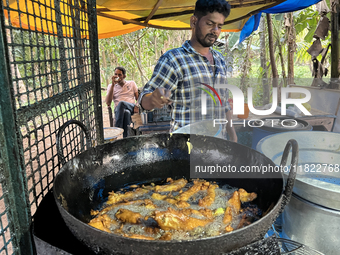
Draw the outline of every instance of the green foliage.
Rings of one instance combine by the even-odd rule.
[[[295,12],[294,15],[294,22],[295,26],[296,34],[299,34],[305,30],[309,31],[305,35],[304,40],[310,44],[313,40],[313,36],[319,20],[320,19],[320,15],[319,14],[314,7],[314,5],[303,10]]]
[[[115,66],[121,65],[127,69],[127,79],[132,79],[136,81],[138,87],[142,87],[147,80],[151,77],[157,59],[166,51],[173,48],[181,46],[185,40],[190,38],[191,31],[170,31],[145,28],[145,29],[117,37],[99,40],[102,86],[105,87],[109,83]],[[262,32],[258,30],[251,35],[252,39],[251,41],[250,52],[246,52],[249,39],[240,44],[238,42],[240,33],[221,33],[220,40],[224,41],[226,34],[228,38],[227,44],[218,49],[224,56],[230,72],[229,82],[234,85],[241,87],[241,78],[244,73],[242,69],[245,63],[249,60],[246,77],[242,77],[244,82],[253,88],[254,98],[254,105],[262,105],[263,89],[262,78],[266,76],[269,80],[272,74],[271,65],[269,60],[268,45],[268,32],[267,28]],[[312,77],[311,64],[311,56],[307,53],[307,49],[311,46],[313,40],[313,35],[317,26],[320,16],[313,5],[305,9],[293,13],[296,36],[295,44],[296,50],[294,57],[294,74],[299,83],[307,86],[311,84],[310,79]],[[285,14],[272,14],[275,60],[280,78],[282,78],[282,65],[279,53],[279,45],[281,49],[284,67],[287,71],[287,61],[288,57],[287,44],[287,29],[285,26]],[[265,32],[267,69],[262,68],[260,64],[261,54],[260,35]],[[330,41],[330,32],[329,35],[322,43],[325,48]],[[327,58],[329,58],[329,52]]]
[[[127,71],[127,80],[134,80],[138,87],[143,87],[152,74],[155,65],[159,57],[168,50],[182,45],[190,33],[189,31],[176,31],[162,30],[150,28],[144,28],[144,29],[134,32],[116,37],[99,40],[99,48],[100,62],[102,87],[106,87],[111,82],[111,78],[114,72],[114,68],[117,66],[123,66]]]
[[[14,46],[12,51],[10,53],[17,65],[19,73],[15,72],[18,77],[19,78],[23,77],[22,81],[25,85],[25,88],[22,88],[25,92],[32,91],[36,88],[41,88],[43,92],[42,97],[45,98],[49,97],[49,93],[56,94],[59,92],[59,88],[56,84],[58,79],[58,68],[59,50],[56,39],[54,37],[29,31],[12,30],[13,36],[13,41],[15,45],[21,45],[19,46]],[[24,102],[21,102],[21,106],[29,105],[37,100],[28,99]],[[53,92],[49,91],[51,86]]]

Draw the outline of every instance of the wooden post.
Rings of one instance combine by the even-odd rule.
[[[288,47],[288,69],[287,71],[288,75],[288,79],[287,84],[289,85],[294,84],[294,54],[296,50],[295,40],[296,40],[295,30],[293,17],[293,13],[290,13],[287,15],[289,20],[290,26],[288,29],[288,43],[287,41]]]
[[[331,46],[332,44],[331,53],[331,78],[339,78],[339,0],[335,0],[334,3],[334,7],[332,8],[331,21]]]
[[[263,102],[262,100],[263,105],[265,105],[269,103],[269,99],[270,91],[269,93],[268,75],[267,71],[268,71],[267,65],[266,50],[266,42],[265,23],[265,19],[263,18],[261,18],[260,24],[260,28],[259,28],[261,33],[260,34],[260,59],[262,70],[262,76],[263,96]]]
[[[271,15],[267,13],[266,16],[267,20],[268,34],[270,61],[272,69],[272,75],[273,81],[272,85],[273,89],[274,87],[278,88],[278,102],[282,101],[281,100],[281,90],[280,86],[278,82],[279,77],[275,60],[274,50],[273,31],[273,27],[271,17]]]

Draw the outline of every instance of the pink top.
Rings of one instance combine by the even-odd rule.
[[[134,81],[126,81],[126,82],[123,87],[117,84],[114,85],[113,98],[113,100],[116,108],[120,101],[125,101],[130,103],[135,104],[136,100],[135,97],[135,93],[139,92],[136,84]],[[109,84],[107,90],[108,92],[113,84]]]

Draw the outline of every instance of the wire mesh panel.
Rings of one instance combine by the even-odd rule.
[[[14,101],[12,96],[8,73],[6,71],[8,68],[6,61],[0,61],[0,254],[16,254],[26,252],[28,254],[32,253],[32,245],[29,231],[30,219],[30,213],[27,196],[27,189],[25,179],[25,172],[23,169],[23,159],[18,144],[22,142],[19,138],[15,123]],[[0,56],[4,58],[5,54],[4,42],[2,36],[2,30],[0,30]],[[0,28],[3,21],[0,19]]]
[[[58,160],[56,144],[56,134],[63,124],[72,119],[77,120],[84,124],[90,132],[91,139],[96,140],[99,144],[103,142],[103,135],[98,54],[95,1],[71,0],[3,0],[1,8],[2,31],[6,53],[6,58],[0,60],[7,63],[13,112],[15,116],[15,129],[11,132],[17,132],[19,139],[18,147],[22,157],[23,180],[28,204],[28,214],[33,215],[42,199],[52,187],[54,178],[62,165]],[[65,132],[65,141],[64,156],[68,159],[87,149],[84,134],[77,128],[67,128]],[[2,245],[8,254],[15,253],[16,246],[21,244],[14,243],[12,251],[8,252],[9,244],[3,231],[7,227],[1,225],[2,217],[0,223],[0,236],[3,236],[4,242],[0,244],[0,254]],[[0,193],[0,218],[4,215],[8,217],[6,207],[11,206],[11,201],[2,200],[5,208],[1,211],[2,196],[8,192],[2,189]],[[17,229],[9,227],[9,237],[15,236]],[[0,174],[4,171],[0,167]]]
[[[80,94],[87,94],[87,99],[80,103],[79,95],[75,93],[68,93],[68,101],[58,103],[53,109],[45,109],[39,116],[35,116],[26,123],[19,121],[21,129],[20,129],[23,140],[23,149],[25,161],[26,174],[28,183],[29,198],[31,206],[32,214],[36,209],[37,205],[52,186],[55,175],[61,166],[58,161],[56,143],[56,133],[62,125],[68,120],[73,119],[77,119],[85,122],[88,129],[93,130],[95,123],[93,93],[88,92],[89,88],[84,88],[86,90]],[[65,143],[67,150],[64,154],[68,160],[85,149],[85,142],[72,143],[73,148],[70,147],[69,143]],[[84,137],[78,130],[71,129],[67,129],[68,136],[72,136],[72,139],[77,139],[77,141],[83,141]],[[83,103],[89,107],[86,110],[92,109],[92,112],[83,113],[81,109]],[[83,118],[82,115],[88,115],[87,119]],[[92,139],[95,139],[94,132],[92,132]],[[84,95],[82,98],[86,98]]]
[[[5,179],[4,176],[1,176],[0,181],[0,248],[0,254],[12,254],[13,252],[13,241],[10,234],[10,223],[8,217],[8,210],[6,209],[6,205],[5,200],[8,202],[9,199],[7,193],[6,195],[7,183],[6,177]],[[6,157],[4,155],[3,150],[0,150],[0,172],[3,173],[5,167],[3,163]],[[5,142],[2,138],[0,142],[1,146],[2,147]],[[0,131],[2,134],[3,130],[2,124],[0,127]]]

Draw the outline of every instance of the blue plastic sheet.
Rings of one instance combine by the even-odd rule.
[[[286,13],[300,10],[308,7],[317,3],[321,1],[322,0],[288,0],[276,6],[267,9],[260,12],[259,13],[252,16],[248,20],[241,31],[240,36],[239,43],[240,43],[249,36],[251,35],[251,33],[257,30],[260,22],[260,20],[262,13],[269,13],[273,14],[280,13]]]

